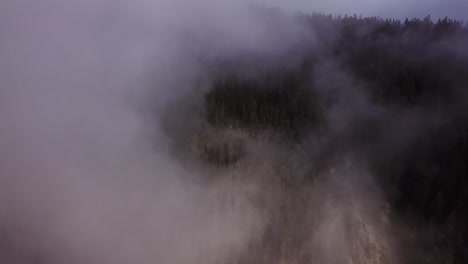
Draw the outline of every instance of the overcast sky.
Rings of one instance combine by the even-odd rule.
[[[320,12],[336,14],[355,14],[367,16],[378,16],[403,19],[406,17],[423,17],[430,14],[433,18],[443,17],[447,16],[468,21],[468,0],[287,0],[258,0],[261,2],[295,11],[310,12],[316,11]]]

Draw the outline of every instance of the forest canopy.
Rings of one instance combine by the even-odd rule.
[[[439,247],[450,251],[456,264],[468,261],[467,227],[468,217],[468,168],[468,24],[447,18],[433,20],[428,16],[423,19],[407,19],[403,21],[376,17],[335,16],[316,13],[311,15],[297,15],[297,19],[306,26],[315,37],[316,42],[308,46],[301,43],[297,45],[301,55],[292,67],[275,66],[262,68],[262,61],[252,57],[241,60],[237,57],[217,65],[212,84],[212,89],[205,94],[205,117],[210,124],[218,128],[244,129],[250,131],[279,131],[291,139],[301,142],[308,132],[316,130],[326,131],[336,145],[341,144],[365,154],[395,212],[408,221],[420,221],[430,226],[436,235],[428,240],[429,247]],[[352,114],[348,116],[349,127],[335,130],[329,116],[335,107]],[[364,108],[357,113],[353,107]],[[435,258],[433,263],[439,263],[440,259]],[[251,74],[244,74],[247,67]],[[338,69],[328,64],[339,65]],[[408,262],[421,261],[417,258]],[[362,98],[355,94],[363,94]]]

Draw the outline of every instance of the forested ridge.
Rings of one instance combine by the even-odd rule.
[[[310,162],[317,163],[316,171],[300,175],[289,173],[281,176],[284,188],[294,192],[313,182],[322,167],[339,152],[352,150],[365,157],[391,209],[391,217],[396,222],[403,222],[409,231],[400,237],[401,263],[465,263],[468,259],[468,169],[468,34],[468,27],[461,21],[445,18],[434,21],[429,17],[402,21],[375,17],[339,16],[314,14],[296,16],[315,36],[316,42],[309,47],[299,44],[301,56],[296,56],[292,67],[283,67],[277,61],[273,67],[262,67],[262,58],[247,57],[239,63],[237,57],[216,65],[212,80],[212,89],[205,93],[203,116],[211,127],[224,130],[242,130],[259,140],[271,140],[272,133],[282,138],[277,142],[289,142],[303,149],[307,156],[311,134],[323,141],[318,159],[310,157]],[[220,142],[207,145],[203,154],[210,163],[225,166],[234,166],[243,159],[240,143],[217,146]],[[338,110],[346,125],[337,124],[333,117]],[[285,214],[298,215],[289,209],[283,209]]]

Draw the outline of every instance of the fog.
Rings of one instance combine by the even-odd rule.
[[[269,66],[279,63],[294,66],[294,56],[289,56],[292,50],[300,55],[303,45],[317,46],[315,34],[282,12],[270,17],[253,3],[241,1],[136,0],[132,1],[89,0],[75,1],[43,0],[8,0],[0,2],[0,121],[2,129],[0,138],[0,259],[6,263],[157,263],[166,264],[199,263],[231,263],[260,259],[272,263],[292,263],[295,256],[304,255],[321,263],[399,263],[393,232],[399,228],[388,222],[388,205],[360,153],[339,149],[317,174],[318,181],[310,188],[297,191],[298,200],[281,187],[280,175],[305,174],[320,162],[322,151],[332,149],[334,135],[345,133],[364,112],[382,118],[394,114],[371,103],[358,83],[355,88],[347,85],[357,82],[335,60],[326,63],[316,82],[331,83],[331,90],[322,90],[323,94],[337,92],[355,99],[349,106],[344,100],[326,113],[331,125],[330,134],[322,141],[312,134],[303,148],[285,147],[268,139],[257,141],[241,130],[232,133],[250,144],[246,161],[231,171],[214,168],[191,157],[181,157],[177,145],[186,148],[185,135],[201,133],[205,137],[221,138],[230,132],[206,128],[206,124],[191,120],[193,107],[200,107],[201,96],[209,87],[210,62],[251,55],[268,58]],[[395,13],[380,12],[381,4],[372,1],[352,2],[315,2],[309,10],[337,13],[379,14],[398,17],[421,12],[418,5],[411,6],[408,12],[395,4]],[[260,246],[270,233],[273,240],[291,233],[302,237],[301,244],[295,247],[288,245],[293,239],[278,242],[286,252],[283,259],[277,258],[278,251],[258,256],[248,250]],[[401,126],[406,118],[432,124],[433,118],[407,112],[394,126]],[[290,208],[292,218],[283,230],[280,212],[283,206]],[[291,10],[310,5],[296,1],[282,7]],[[448,7],[436,15],[459,15]],[[392,138],[397,142],[417,134],[402,135]],[[282,164],[283,171],[278,171],[276,164]]]
[[[259,24],[247,5],[223,1],[131,1],[49,1],[4,1],[0,4],[1,44],[1,111],[2,134],[0,207],[3,261],[11,263],[216,263],[228,261],[247,246],[249,238],[261,230],[263,218],[248,204],[244,206],[219,205],[232,187],[225,182],[202,186],[186,180],[200,172],[187,170],[166,153],[166,137],[155,122],[168,102],[194,88],[194,81],[203,74],[191,49],[201,49],[201,55],[219,56],[226,53],[247,52],[280,53],[288,44],[272,43],[274,25]],[[183,37],[204,38],[204,46],[192,47]],[[146,109],[148,95],[156,112],[148,115]],[[282,22],[280,26],[293,26]]]

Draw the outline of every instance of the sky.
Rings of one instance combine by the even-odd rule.
[[[383,17],[403,19],[407,17],[424,17],[428,15],[435,19],[446,16],[458,19],[468,20],[468,0],[395,0],[391,1],[385,0],[292,0],[288,1],[280,0],[258,0],[263,3],[276,6],[296,12],[315,12],[313,11],[335,14],[354,14],[368,16],[379,16]]]

